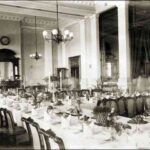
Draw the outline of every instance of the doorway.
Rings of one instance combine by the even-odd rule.
[[[80,56],[76,56],[74,57],[69,57],[69,64],[70,68],[69,66],[70,74],[70,78],[73,90],[74,89],[80,89]]]

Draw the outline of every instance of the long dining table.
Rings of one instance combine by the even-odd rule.
[[[48,103],[37,109],[40,111],[36,114],[33,114],[32,110],[32,106],[30,106],[30,111],[26,112],[22,111],[21,109],[17,109],[11,106],[11,107],[6,105],[0,106],[6,108],[12,111],[14,119],[17,124],[21,126],[22,125],[21,118],[22,117],[26,117],[26,118],[30,117],[32,118],[39,124],[40,128],[42,128],[46,130],[50,129],[56,133],[56,135],[62,138],[64,142],[66,150],[67,149],[138,149],[142,148],[143,149],[150,148],[150,117],[146,117],[145,120],[149,122],[146,124],[131,124],[129,125],[133,128],[129,129],[123,130],[121,135],[116,134],[116,138],[115,140],[111,138],[114,133],[114,131],[109,127],[105,127],[99,126],[94,123],[95,119],[91,119],[91,123],[90,124],[86,124],[79,120],[79,122],[71,125],[65,128],[62,126],[61,117],[56,121],[52,122],[51,120],[46,120],[44,117],[44,113],[47,109],[47,105],[51,105]],[[93,114],[91,108],[95,106],[95,104],[91,105],[90,102],[88,106],[87,102],[86,105],[82,104],[82,114],[88,116],[92,118]],[[119,116],[117,116],[117,121],[123,123],[128,124],[130,123],[126,123],[130,120],[130,118]],[[71,105],[66,104],[62,106],[56,106],[56,109],[63,112],[71,107]],[[89,110],[89,106],[90,104],[92,107],[91,106]]]

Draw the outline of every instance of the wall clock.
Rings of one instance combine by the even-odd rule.
[[[4,45],[8,45],[10,42],[10,38],[6,36],[2,36],[0,39],[1,44]]]

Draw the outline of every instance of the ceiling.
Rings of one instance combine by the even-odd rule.
[[[5,1],[0,0],[0,19],[6,20],[21,21],[24,27],[25,26],[33,26],[34,24],[34,16],[37,16],[37,26],[41,28],[46,28],[50,29],[55,27],[56,25],[56,1],[52,0],[47,1],[41,0],[19,0],[9,1],[5,0]],[[80,0],[82,1],[76,0],[63,0],[65,1],[58,0],[59,9],[59,24],[62,28],[71,24],[79,20],[84,19],[85,16],[89,16],[93,14],[95,14],[97,5],[98,6],[103,8],[102,9],[107,6],[101,4],[106,4],[108,5],[110,1],[108,0],[103,1],[86,0],[88,1]],[[132,6],[137,5],[135,6],[140,7],[143,9],[139,9],[137,13],[138,14],[138,18],[136,18],[142,20],[140,21],[146,20],[149,24],[150,12],[150,2],[148,1],[130,1],[130,5]],[[113,21],[110,17],[109,21],[111,25]]]
[[[34,23],[34,16],[37,16],[37,24],[41,25],[41,27],[43,23],[45,26],[53,28],[56,24],[56,1],[45,1],[41,0],[41,1],[30,0],[26,0],[26,1],[21,0],[19,1],[0,1],[0,19],[9,20],[19,21],[22,20],[25,25]],[[59,21],[61,27],[74,23],[75,21],[83,19],[86,15],[87,16],[91,15],[95,13],[95,1],[91,0],[92,1],[58,1]]]

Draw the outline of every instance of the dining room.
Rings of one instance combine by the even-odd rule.
[[[149,27],[150,23],[150,1],[93,1],[95,0],[83,1],[64,0],[43,1],[25,0],[27,1],[0,1],[0,105],[0,149],[5,150],[48,150],[59,149],[61,150],[74,149],[150,149],[150,45],[150,31]]]

